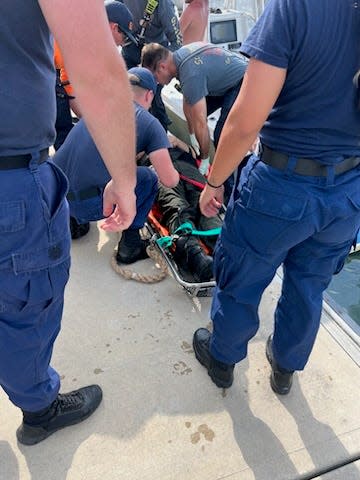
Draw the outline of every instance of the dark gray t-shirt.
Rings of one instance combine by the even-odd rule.
[[[220,96],[224,95],[226,91],[239,85],[244,75],[247,65],[247,59],[240,55],[204,42],[194,42],[182,47],[172,54],[178,71],[178,76],[184,96],[188,104],[193,105],[206,96]]]

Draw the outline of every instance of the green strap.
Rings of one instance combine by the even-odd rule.
[[[204,231],[200,231],[193,228],[192,224],[189,222],[185,222],[178,227],[175,231],[173,235],[169,236],[162,237],[156,240],[158,245],[164,248],[168,248],[172,246],[173,240],[179,236],[178,234],[181,233],[185,235],[209,236],[219,235],[221,231],[221,227]]]
[[[192,225],[190,222],[186,222],[182,224],[175,230],[174,234],[175,233],[181,232],[187,234],[201,236],[210,236],[219,235],[221,231],[221,227],[204,231],[200,231],[195,229],[193,229]]]

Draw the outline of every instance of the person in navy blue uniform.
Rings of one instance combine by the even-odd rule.
[[[128,69],[132,68],[139,65],[141,61],[141,51],[143,44],[147,44],[152,42],[156,42],[168,47],[171,51],[175,51],[182,46],[182,37],[179,24],[179,19],[174,4],[172,0],[164,0],[152,2],[147,0],[123,0],[123,2],[128,8],[133,16],[133,29],[138,38],[142,30],[142,24],[145,10],[148,4],[157,4],[150,18],[150,21],[146,23],[146,27],[144,33],[144,38],[140,39],[138,46],[133,42],[129,42],[122,48],[122,53]],[[158,120],[166,131],[171,122],[167,114],[161,95],[162,86],[158,84],[156,94],[150,111]]]
[[[312,350],[319,327],[322,307],[322,296],[333,275],[341,269],[360,225],[360,115],[356,103],[356,90],[353,79],[360,66],[360,12],[356,0],[269,0],[262,15],[243,44],[242,51],[250,59],[241,90],[224,126],[208,183],[201,196],[200,207],[203,214],[213,216],[222,204],[222,182],[236,169],[260,130],[260,153],[252,156],[237,178],[227,210],[223,227],[215,252],[214,269],[217,284],[211,307],[213,333],[201,328],[195,332],[193,341],[196,358],[206,367],[211,378],[217,386],[226,388],[232,385],[234,365],[246,357],[248,343],[259,328],[258,306],[264,290],[273,278],[279,266],[283,267],[282,292],[275,311],[274,331],[267,340],[266,355],[272,367],[270,379],[272,389],[280,395],[290,392],[294,372],[304,369]]]
[[[134,106],[136,122],[136,154],[145,153],[149,158],[155,170],[143,166],[137,167],[136,202],[136,215],[129,229],[123,230],[116,257],[118,262],[128,264],[147,257],[146,250],[147,243],[141,239],[139,231],[143,226],[156,196],[158,189],[158,178],[165,186],[174,187],[178,183],[179,175],[172,164],[168,149],[171,146],[166,133],[157,119],[148,112],[155,94],[157,86],[155,79],[150,71],[141,67],[133,67],[128,72],[134,95]],[[54,163],[60,167],[68,178],[70,186],[68,196],[70,208],[71,221],[82,226],[91,221],[96,221],[104,218],[102,196],[103,189],[110,179],[110,174],[90,134],[84,121],[80,120],[70,133],[63,145],[53,158]],[[119,160],[123,154],[119,149]]]
[[[68,224],[69,211],[66,198],[68,182],[61,170],[48,160],[48,149],[54,142],[56,110],[54,89],[55,77],[52,30],[57,39],[73,82],[83,114],[113,177],[104,191],[104,213],[109,216],[104,223],[104,229],[111,231],[128,228],[135,216],[135,169],[133,160],[135,139],[134,121],[132,113],[131,93],[124,64],[119,55],[110,33],[104,7],[101,2],[36,0],[1,0],[0,5],[0,54],[3,85],[0,89],[0,234],[0,384],[13,404],[23,411],[23,421],[17,431],[17,438],[20,443],[30,445],[40,442],[59,429],[80,422],[92,414],[102,400],[102,389],[96,385],[81,388],[67,394],[60,394],[60,376],[50,365],[54,342],[60,329],[64,298],[64,289],[68,279],[70,263],[70,236]],[[119,147],[123,153],[121,162],[115,158]],[[108,118],[106,132],[102,128],[104,118]],[[89,71],[86,65],[94,65],[94,71]],[[89,41],[87,31],[93,32]],[[106,93],[112,92],[110,102]]]

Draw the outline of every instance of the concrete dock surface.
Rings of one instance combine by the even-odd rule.
[[[122,278],[110,268],[110,259],[118,238],[116,234],[105,234],[93,223],[89,235],[73,242],[71,276],[67,288],[62,330],[56,343],[52,363],[62,376],[62,393],[96,382],[103,388],[103,402],[93,416],[81,424],[59,431],[38,445],[27,447],[17,444],[15,432],[21,421],[21,412],[9,402],[4,392],[0,391],[0,480],[288,480],[317,478],[325,480],[360,480],[360,421],[360,368],[327,328],[322,327],[306,370],[295,375],[293,388],[288,396],[280,397],[273,393],[269,384],[270,367],[265,356],[265,341],[272,329],[273,313],[280,290],[280,280],[276,277],[265,293],[260,308],[261,328],[250,344],[248,358],[236,366],[234,385],[228,390],[218,389],[210,380],[205,369],[195,359],[192,348],[192,334],[200,326],[211,326],[209,318],[210,298],[192,298],[170,277],[157,284],[144,284]],[[129,267],[147,273],[156,271],[154,262],[150,259]]]

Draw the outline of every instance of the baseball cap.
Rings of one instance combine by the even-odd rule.
[[[157,85],[155,78],[151,72],[147,68],[141,67],[134,67],[128,70],[128,74],[132,76],[132,78],[130,78],[130,82],[132,85],[136,85],[147,90],[151,90],[154,94],[156,93]]]
[[[130,41],[136,44],[138,43],[134,35],[129,28],[129,23],[133,21],[133,17],[131,13],[128,8],[124,4],[119,1],[113,0],[109,0],[105,2],[105,7],[109,22],[113,22],[117,24],[122,32],[127,36]]]

